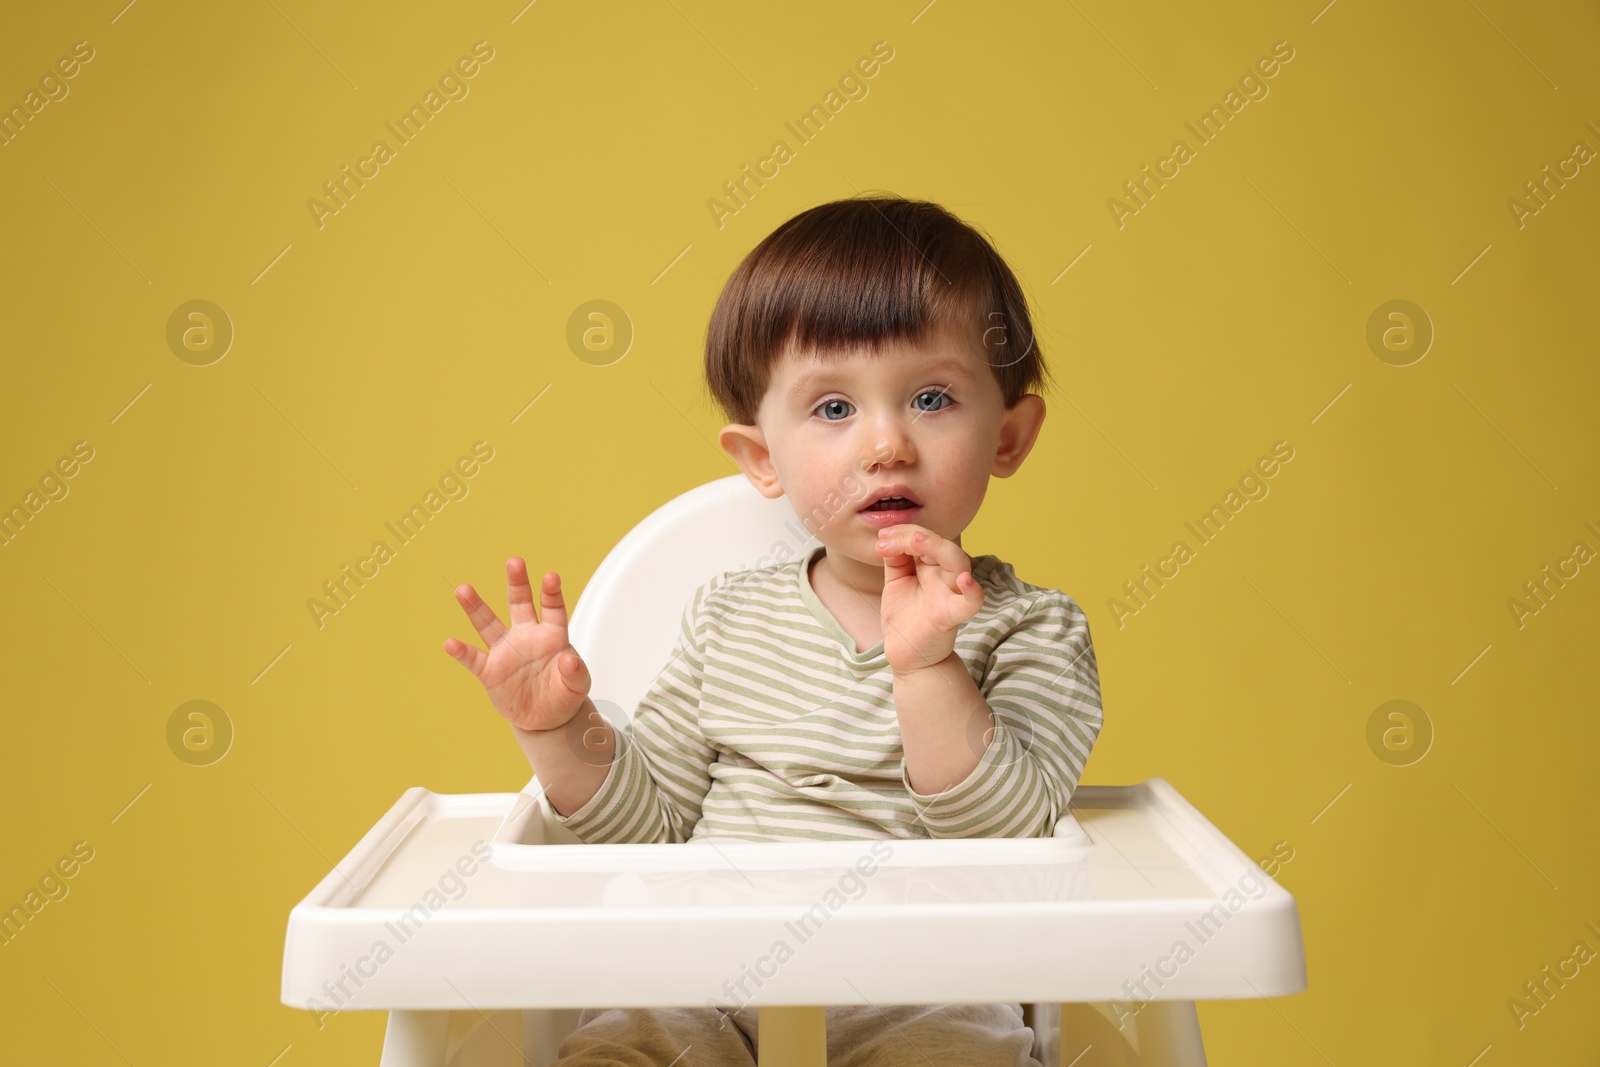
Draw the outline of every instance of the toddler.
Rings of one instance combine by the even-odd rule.
[[[1046,409],[1036,389],[1048,380],[1018,280],[984,236],[937,204],[882,195],[823,203],[788,220],[747,255],[722,291],[708,327],[705,370],[710,391],[731,419],[718,441],[764,497],[787,496],[819,544],[778,563],[722,573],[699,586],[683,613],[676,651],[619,734],[593,706],[589,671],[567,638],[567,613],[557,572],[542,575],[537,616],[524,560],[508,560],[509,630],[468,584],[456,592],[488,651],[451,639],[444,648],[480,680],[528,757],[554,818],[588,843],[1048,836],[1067,809],[1103,720],[1097,666],[1085,614],[1070,595],[1024,582],[994,554],[970,556],[960,544],[993,476],[1011,477],[1034,446]],[[897,1065],[1039,1067],[1020,1004],[830,1006],[827,1010],[829,1065]],[[757,1008],[584,1009],[557,1066],[755,1064]]]

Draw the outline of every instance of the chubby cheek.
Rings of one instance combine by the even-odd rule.
[[[938,472],[931,484],[929,518],[940,525],[951,524],[962,527],[969,523],[981,505],[987,487],[992,459],[981,454],[974,441],[972,448],[954,450],[938,458],[933,465]]]
[[[779,471],[781,481],[798,514],[825,521],[827,526],[837,529],[845,527],[863,497],[865,480],[848,456],[833,456],[825,449],[814,449],[798,459],[790,458],[784,468]]]
[[[794,472],[784,483],[788,492],[795,504],[803,508],[811,508],[824,502],[827,492],[824,482],[816,476],[816,472],[803,469]]]

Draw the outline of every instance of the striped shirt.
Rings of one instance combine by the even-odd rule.
[[[686,842],[707,839],[784,840],[1049,836],[1066,811],[1102,722],[1098,669],[1085,614],[1067,593],[1024,583],[995,555],[972,556],[972,574],[985,591],[982,608],[958,630],[954,648],[1000,725],[969,777],[939,794],[917,794],[908,781],[893,692],[893,674],[881,642],[862,652],[810,586],[809,563],[826,550],[820,543],[796,561],[721,573],[697,588],[683,614],[674,654],[616,738],[615,758],[594,797],[569,815],[549,814],[588,843]]]

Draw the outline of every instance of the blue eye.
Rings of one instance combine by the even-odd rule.
[[[955,403],[943,389],[925,391],[919,394],[914,402],[914,408],[920,413],[934,413],[944,410]],[[836,397],[822,402],[813,409],[813,414],[831,409],[839,416],[834,418],[823,415],[824,421],[840,421],[847,416],[849,412],[838,412],[838,408],[852,408],[848,401]],[[935,398],[929,406],[920,403],[926,396]]]
[[[832,406],[838,405],[849,406],[848,402],[836,398],[825,401],[818,405],[814,412],[826,409]],[[832,419],[824,417],[824,421],[840,421],[837,419]],[[845,417],[841,415],[841,418]]]

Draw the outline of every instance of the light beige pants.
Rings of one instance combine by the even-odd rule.
[[[1043,1067],[1032,1054],[1034,1032],[1024,1024],[1020,1004],[828,1006],[826,1012],[828,1067]],[[585,1008],[580,1014],[580,1026],[561,1044],[554,1067],[755,1067],[759,1036],[757,1008],[746,1006],[728,1014],[709,1007],[669,1008]]]

